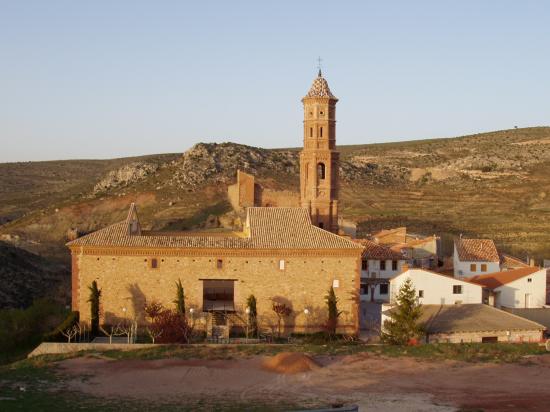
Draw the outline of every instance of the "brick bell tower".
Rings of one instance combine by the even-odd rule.
[[[301,206],[309,210],[312,223],[324,229],[338,234],[338,194],[339,154],[336,150],[335,144],[336,140],[335,133],[336,120],[335,114],[337,99],[331,92],[327,82],[322,76],[320,68],[318,73],[308,93],[302,100],[304,108],[304,145],[300,155],[300,182]]]

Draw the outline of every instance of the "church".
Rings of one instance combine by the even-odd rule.
[[[126,220],[81,237],[67,244],[72,256],[72,309],[80,312],[80,321],[89,322],[88,286],[95,280],[101,290],[101,323],[110,324],[121,318],[129,318],[143,324],[145,302],[158,301],[170,308],[175,297],[175,283],[180,280],[185,292],[186,307],[196,321],[208,330],[215,323],[228,328],[245,318],[247,298],[253,294],[257,302],[259,328],[273,328],[278,321],[272,309],[273,304],[284,304],[292,311],[284,321],[284,333],[321,331],[327,319],[326,296],[330,287],[334,288],[340,312],[338,332],[355,334],[359,329],[359,298],[362,246],[341,235],[338,216],[338,188],[339,155],[336,149],[336,99],[320,70],[304,99],[303,146],[300,156],[300,207],[247,207],[243,230],[217,233],[173,232],[168,233],[148,231],[141,227],[138,206],[131,204]]]

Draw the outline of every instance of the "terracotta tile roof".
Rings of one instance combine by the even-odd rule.
[[[483,286],[490,289],[494,289],[504,285],[510,283],[523,277],[533,274],[541,269],[537,267],[526,267],[524,268],[510,270],[488,274],[474,276],[467,279],[469,281]]]
[[[399,228],[388,229],[384,229],[372,234],[372,238],[376,238],[380,244],[386,244],[405,243],[407,238],[407,227],[397,227]]]
[[[308,211],[302,208],[256,207],[247,209],[247,224],[244,233],[228,233],[223,236],[219,235],[175,233],[163,234],[158,232],[149,235],[146,231],[136,235],[129,235],[128,225],[129,219],[109,226],[79,238],[66,245],[71,246],[153,247],[170,248],[207,248],[262,249],[356,249],[360,250],[361,246],[345,238],[319,228],[311,224]],[[131,208],[129,214],[135,214],[135,208]]]
[[[381,260],[405,260],[405,257],[400,253],[396,252],[385,246],[376,243],[370,240],[366,239],[357,239],[354,241],[360,244],[364,247],[362,259]]]
[[[466,239],[462,238],[455,241],[455,245],[458,255],[459,260],[465,262],[476,262],[480,261],[495,262],[499,262],[500,260],[496,247],[493,241],[489,239]]]
[[[446,333],[473,332],[489,332],[507,330],[545,330],[544,326],[536,322],[531,321],[493,307],[483,304],[459,304],[455,305],[423,305],[420,322],[425,324],[427,334]]]
[[[520,268],[529,267],[529,265],[521,260],[512,256],[504,254],[500,254],[500,261],[501,269],[513,269]]]
[[[305,98],[323,97],[327,97],[331,99],[338,100],[331,92],[329,88],[328,83],[322,76],[321,72],[320,70],[318,75],[313,82],[311,87]]]

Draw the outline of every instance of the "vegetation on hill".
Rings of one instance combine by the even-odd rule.
[[[442,235],[445,250],[450,254],[451,237],[460,235],[493,238],[500,250],[523,258],[528,254],[538,259],[550,256],[550,126],[500,131],[448,139],[436,139],[380,144],[341,146],[341,171],[340,210],[344,216],[358,222],[360,236],[382,228],[407,226],[411,232]],[[183,154],[156,155],[121,159],[14,163],[0,164],[0,239],[68,265],[69,256],[64,243],[77,232],[83,234],[124,219],[130,202],[137,202],[143,226],[155,229],[191,229],[203,225],[210,215],[224,215],[230,210],[226,197],[227,186],[235,181],[235,173],[238,168],[254,174],[260,184],[269,189],[299,191],[298,149],[262,149],[230,143],[218,144],[198,144]]]

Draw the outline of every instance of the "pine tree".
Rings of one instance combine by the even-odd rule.
[[[91,315],[91,332],[92,336],[96,336],[99,331],[99,311],[100,303],[101,291],[102,290],[98,289],[97,283],[95,279],[89,287],[90,293],[88,301],[90,303]]]
[[[176,298],[177,299],[172,302],[176,304],[176,311],[179,315],[184,316],[186,315],[185,308],[185,301],[184,290],[180,279],[179,278],[177,283],[176,281],[176,286],[177,290],[176,294]]]
[[[384,322],[384,330],[381,335],[382,341],[386,343],[397,345],[403,345],[408,343],[411,339],[415,339],[419,337],[423,334],[423,327],[418,323],[422,313],[422,308],[417,299],[416,294],[416,290],[413,285],[412,281],[409,277],[400,288],[396,300],[396,306],[390,311],[390,318]]]
[[[338,310],[337,303],[338,305],[338,299],[335,294],[333,286],[331,286],[326,297],[325,297],[327,305],[328,313],[328,320],[326,326],[327,332],[331,335],[335,335],[338,321],[338,319],[341,314]]]
[[[258,327],[257,326],[257,314],[256,299],[254,295],[250,295],[247,300],[247,307],[249,308],[248,319],[248,323],[250,330],[252,336],[257,336]]]

